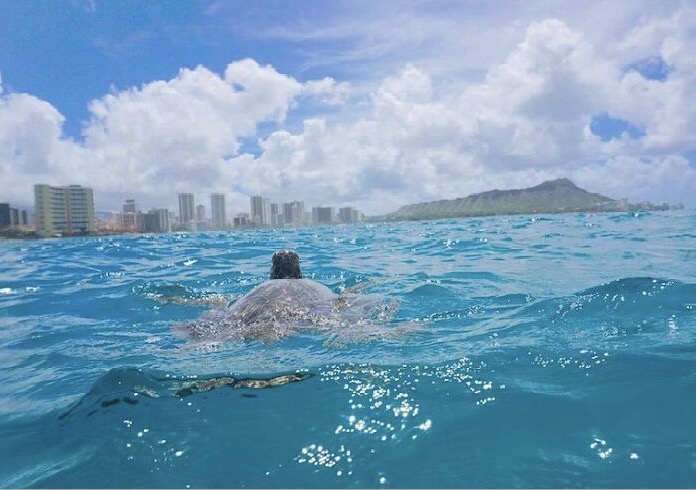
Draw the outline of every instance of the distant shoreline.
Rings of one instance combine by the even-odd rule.
[[[513,213],[515,212],[448,216],[443,216],[415,218],[386,219],[382,216],[378,217],[368,217],[364,221],[355,223],[315,224],[300,226],[274,227],[254,227],[236,228],[227,230],[181,231],[146,233],[127,231],[115,231],[103,230],[95,232],[66,235],[46,236],[40,236],[35,231],[0,230],[0,241],[58,239],[129,235],[131,236],[177,234],[216,233],[232,233],[253,230],[265,230],[299,228],[350,225],[364,223],[372,224],[417,221],[430,221],[444,219],[455,219],[486,218],[498,216],[530,216],[572,214],[605,214],[612,213],[619,214],[641,212],[660,212],[677,211],[687,209],[683,206],[672,206],[664,207],[660,205],[649,208],[635,205],[631,209],[617,210],[595,210],[591,211],[585,210],[572,210],[552,212],[541,212],[535,213],[525,212]]]
[[[451,213],[453,214],[441,214],[430,216],[406,217],[400,217],[390,218],[389,215],[366,218],[365,222],[375,223],[382,222],[417,221],[423,221],[443,219],[473,218],[480,217],[509,216],[520,216],[527,215],[531,216],[563,214],[574,214],[583,213],[592,214],[617,213],[671,211],[681,210],[685,209],[683,205],[652,205],[648,206],[630,205],[622,209],[575,209],[551,211],[544,211],[534,212],[524,211],[516,212],[512,211],[508,212],[492,212],[488,213],[482,212],[467,214]]]

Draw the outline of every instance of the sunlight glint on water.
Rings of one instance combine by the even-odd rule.
[[[127,236],[0,243],[0,367],[4,374],[0,390],[0,486],[62,487],[694,487],[696,469],[696,214],[686,212],[504,217],[222,233]],[[273,251],[290,247],[300,253],[304,274],[337,292],[358,291],[399,305],[362,333],[358,324],[329,325],[325,331],[304,330],[277,342],[234,341],[202,346],[178,336],[176,326],[205,314],[206,307],[158,302],[160,296],[238,298],[266,279]],[[221,387],[180,397],[175,387],[215,376],[265,378],[299,372],[310,377],[271,389]]]

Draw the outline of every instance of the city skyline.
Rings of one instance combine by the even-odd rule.
[[[100,213],[115,213],[126,211],[123,206],[127,205],[130,206],[137,205],[140,211],[144,209],[157,209],[161,208],[173,211],[178,211],[177,217],[181,215],[181,207],[179,201],[180,195],[185,195],[188,203],[189,196],[192,196],[192,201],[193,211],[190,216],[196,217],[196,213],[195,208],[197,203],[201,203],[198,199],[210,201],[213,196],[223,196],[222,202],[225,207],[224,215],[236,214],[243,211],[238,211],[238,208],[231,208],[230,204],[226,202],[227,193],[223,192],[202,193],[196,192],[181,192],[172,195],[176,197],[171,199],[167,204],[158,203],[152,200],[137,200],[130,197],[121,197],[117,205],[107,208],[101,207],[96,204],[99,200],[99,196],[96,192],[94,197],[95,205],[95,212]],[[28,194],[32,199],[22,199],[18,202],[27,202],[30,204],[22,205],[18,205],[16,201],[4,200],[0,197],[0,202],[8,202],[15,209],[23,208],[19,211],[25,211],[31,214],[34,213],[34,206],[35,202],[33,190]],[[50,187],[62,188],[76,185],[88,187],[94,189],[90,184],[79,184],[69,183],[67,184],[52,185],[46,184],[33,184],[36,185],[47,185]],[[346,207],[357,208],[354,202],[347,205],[339,205],[323,203],[317,207],[331,207],[335,209]],[[295,199],[291,199],[286,202],[277,201],[270,198],[266,198],[270,203],[282,205],[300,202]],[[211,208],[206,207],[206,214],[212,221],[212,214],[208,214],[208,209],[215,209],[211,202]],[[132,193],[125,192],[121,195],[127,196]],[[251,195],[246,198],[248,199],[255,197]]]
[[[129,198],[124,200],[121,211],[99,211],[99,213],[111,214],[112,229],[127,231],[152,231],[157,232],[177,230],[202,231],[231,229],[250,226],[261,227],[320,224],[350,223],[364,221],[365,215],[360,210],[350,206],[337,207],[333,206],[312,206],[306,212],[304,201],[294,200],[290,202],[274,203],[268,198],[261,196],[250,196],[248,210],[232,210],[231,219],[226,219],[225,200],[225,193],[213,193],[209,195],[211,206],[209,215],[205,205],[196,202],[194,193],[178,193],[179,209],[178,215],[172,208],[154,207],[144,212],[136,200]],[[152,222],[149,226],[145,223],[149,218]],[[167,215],[165,220],[163,213]]]
[[[312,224],[330,224],[360,222],[364,219],[363,213],[351,207],[343,207],[337,211],[332,207],[314,207],[306,213],[304,201],[294,201],[287,203],[271,203],[270,199],[259,196],[250,196],[249,213],[239,211],[230,221],[225,218],[225,193],[210,194],[211,212],[209,219],[204,204],[196,205],[193,193],[179,193],[179,215],[167,208],[152,208],[148,211],[142,211],[136,200],[129,197],[123,201],[121,212],[96,212],[94,204],[94,193],[92,188],[76,184],[64,186],[51,186],[44,184],[34,184],[34,211],[30,220],[28,211],[10,207],[9,203],[0,203],[0,229],[33,229],[39,237],[82,234],[101,231],[124,232],[151,232],[231,230],[235,228],[285,226],[302,226]],[[98,218],[98,214],[109,214],[108,219]],[[195,215],[191,212],[195,208]]]
[[[224,206],[225,193],[214,193],[210,195],[211,205],[211,214],[207,215],[204,204],[195,204],[195,198],[191,197],[193,193],[179,193],[180,203],[180,215],[166,208],[152,209],[146,213],[138,209],[137,202],[132,199],[126,199],[123,205],[123,212],[113,212],[111,221],[120,226],[113,230],[134,231],[208,231],[231,229],[243,227],[265,227],[322,224],[353,223],[363,221],[365,217],[361,211],[350,206],[338,208],[331,206],[315,206],[305,211],[305,202],[296,200],[288,203],[272,203],[269,199],[262,196],[249,196],[249,213],[242,211],[234,213],[233,219],[224,219],[224,213],[216,222],[215,213],[220,211],[220,206]],[[147,214],[160,214],[167,212],[167,228],[161,224],[148,228],[145,224]],[[196,220],[187,220],[192,205],[196,207]],[[174,226],[170,223],[174,219]]]

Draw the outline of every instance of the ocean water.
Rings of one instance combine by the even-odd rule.
[[[0,487],[696,487],[696,212],[674,212],[499,217],[293,229],[0,242]],[[279,340],[233,340],[212,344],[195,343],[177,334],[176,326],[206,314],[207,306],[157,302],[162,295],[193,299],[218,295],[234,300],[267,279],[271,253],[285,247],[300,253],[304,273],[338,293],[348,290],[381,297],[395,307],[391,315],[371,324],[369,336],[346,321],[324,330],[303,330]],[[225,386],[184,396],[172,389],[187,381],[222,376],[265,379],[297,372],[307,379],[264,389]]]

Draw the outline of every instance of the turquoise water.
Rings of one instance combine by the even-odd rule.
[[[523,216],[222,233],[150,235],[0,243],[0,486],[26,487],[692,487],[696,485],[696,212],[583,215]],[[174,326],[205,314],[206,307],[157,302],[158,294],[197,298],[216,293],[235,299],[266,279],[273,250],[291,248],[299,252],[305,274],[339,292],[347,288],[398,303],[398,308],[368,338],[305,330],[276,342],[234,341],[201,346],[176,335]],[[170,387],[193,376],[271,377],[300,371],[309,379],[269,389],[220,388],[183,397],[172,394]]]

